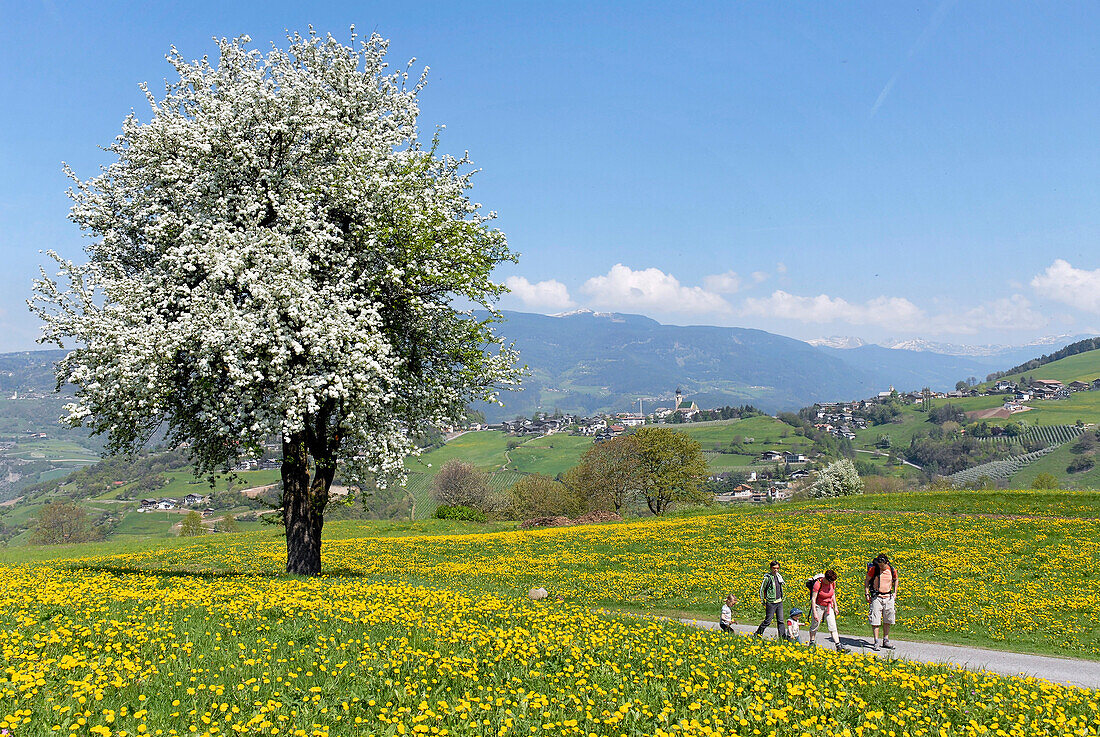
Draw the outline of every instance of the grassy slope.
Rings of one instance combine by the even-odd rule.
[[[498,470],[505,462],[504,454],[508,437],[503,433],[495,431],[468,432],[455,438],[442,447],[424,454],[417,458],[411,458],[405,463],[409,470],[429,474],[433,474],[449,460],[457,458],[472,464],[482,471]]]
[[[508,468],[524,473],[538,473],[554,476],[567,470],[577,464],[585,451],[592,447],[593,441],[590,437],[557,434],[549,436],[532,438],[509,453],[512,462]]]
[[[1082,473],[1068,473],[1066,469],[1070,462],[1078,457],[1071,452],[1072,443],[1067,443],[1051,453],[1024,467],[1009,479],[1010,485],[1021,488],[1028,488],[1037,476],[1041,473],[1050,473],[1058,479],[1060,485],[1068,488],[1091,489],[1100,488],[1100,466],[1095,466],[1089,471]]]
[[[1067,384],[1075,380],[1088,381],[1100,377],[1100,350],[1093,350],[1058,360],[1035,369],[1005,377],[1004,380],[1017,381],[1025,375],[1032,379],[1055,379]]]

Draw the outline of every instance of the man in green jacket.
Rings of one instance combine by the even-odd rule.
[[[770,572],[764,576],[760,590],[760,597],[766,612],[766,617],[754,633],[760,637],[774,616],[776,621],[777,635],[780,639],[787,639],[783,606],[784,592],[784,580],[780,572],[780,564],[773,560],[770,564]]]

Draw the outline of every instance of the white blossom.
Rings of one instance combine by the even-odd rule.
[[[350,471],[399,479],[419,425],[455,423],[471,399],[493,400],[498,387],[516,383],[515,352],[499,344],[490,327],[453,307],[456,298],[490,308],[504,288],[489,276],[499,262],[514,259],[502,234],[467,196],[472,172],[467,159],[439,154],[437,138],[425,148],[417,134],[418,95],[426,78],[386,66],[387,42],[378,36],[344,45],[311,32],[288,37],[289,49],[259,53],[246,37],[219,41],[219,61],[187,61],[173,48],[167,57],[179,77],[158,101],[146,88],[151,117],[128,116],[109,151],[117,158],[92,179],[73,178],[71,219],[93,238],[83,264],[50,253],[60,273],[36,280],[32,307],[44,320],[42,341],[72,349],[59,365],[58,379],[79,387],[66,419],[107,435],[111,452],[133,450],[166,423],[170,441],[189,441],[200,471],[219,471],[272,437],[327,436]]]

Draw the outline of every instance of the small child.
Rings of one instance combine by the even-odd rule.
[[[726,598],[721,610],[720,621],[720,629],[727,632],[734,632],[733,625],[735,623],[733,617],[733,607],[738,603],[738,599],[733,594],[729,594]]]
[[[801,609],[797,608],[793,608],[790,612],[789,617],[786,622],[786,632],[789,639],[797,642],[800,628],[800,619],[803,613]]]

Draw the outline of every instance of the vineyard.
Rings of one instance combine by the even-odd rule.
[[[1039,440],[1050,446],[1057,446],[1076,439],[1085,429],[1074,425],[1056,425],[1054,426],[1038,426],[1029,428],[1025,434],[1026,438]]]
[[[1007,479],[1032,462],[1052,452],[1060,446],[1075,439],[1083,432],[1083,428],[1072,425],[1060,425],[1058,426],[1042,426],[1030,428],[1024,436],[1027,440],[1037,440],[1046,444],[1041,450],[1017,455],[1001,460],[994,461],[962,470],[950,476],[950,480],[956,484],[963,485],[975,482],[985,477],[995,480]],[[988,439],[998,441],[1003,439]]]

